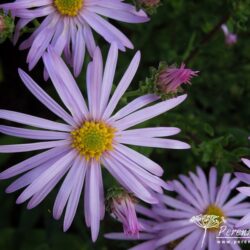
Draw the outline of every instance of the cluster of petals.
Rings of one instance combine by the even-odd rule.
[[[26,49],[30,48],[27,60],[30,70],[34,67],[45,52],[49,45],[54,47],[58,54],[64,53],[66,61],[73,66],[75,76],[79,75],[81,71],[84,59],[86,47],[90,55],[93,57],[96,45],[92,29],[102,36],[108,43],[116,42],[120,50],[125,51],[126,48],[133,48],[131,41],[120,31],[108,21],[105,17],[124,22],[131,23],[141,23],[149,20],[145,12],[141,10],[137,11],[131,4],[125,3],[121,0],[82,0],[82,6],[79,12],[76,16],[71,16],[60,13],[55,5],[56,0],[18,0],[12,3],[1,4],[0,7],[7,11],[11,11],[12,15],[19,18],[14,36],[14,42],[16,43],[20,35],[22,29],[35,19],[43,17],[44,18],[41,23],[28,39],[21,43],[20,49]],[[47,78],[47,71],[44,76]],[[70,1],[74,4],[74,0]],[[64,0],[62,3],[66,4]]]
[[[0,119],[31,126],[38,129],[23,128],[1,125],[0,132],[8,135],[36,140],[39,142],[11,145],[0,145],[0,153],[14,153],[41,150],[45,151],[15,165],[0,173],[0,179],[6,179],[20,175],[7,189],[8,193],[24,188],[16,203],[21,203],[29,200],[28,205],[29,210],[41,203],[60,180],[64,178],[63,182],[56,198],[53,210],[54,219],[60,219],[65,209],[64,228],[65,232],[71,225],[77,209],[81,193],[84,185],[84,209],[86,225],[91,228],[93,242],[97,239],[101,219],[103,219],[105,210],[104,203],[104,195],[101,165],[107,169],[111,174],[126,190],[145,202],[153,204],[159,202],[154,193],[163,193],[162,188],[167,188],[166,183],[158,177],[163,174],[163,169],[156,163],[126,145],[134,145],[146,147],[177,149],[187,149],[190,145],[179,141],[162,137],[171,136],[180,132],[179,128],[169,127],[139,128],[128,129],[159,115],[175,107],[186,99],[186,94],[166,101],[159,101],[159,97],[152,94],[148,94],[135,99],[119,110],[115,111],[117,104],[129,86],[137,70],[140,59],[140,52],[136,53],[113,93],[111,93],[118,56],[118,45],[114,42],[110,48],[105,66],[104,67],[100,49],[96,48],[93,57],[93,61],[89,63],[86,76],[87,96],[87,103],[85,100],[71,73],[63,61],[53,48],[49,47],[43,57],[45,66],[56,90],[66,110],[52,98],[23,71],[19,69],[19,74],[25,85],[34,96],[64,122],[54,121],[14,111],[0,110]],[[72,131],[79,128],[86,121],[101,121],[115,128],[112,150],[104,152],[98,161],[94,158],[86,159],[72,146]],[[26,2],[21,0],[17,3]]]
[[[143,227],[143,231],[140,232],[139,239],[145,241],[134,247],[129,250],[143,250],[166,249],[167,244],[175,244],[174,250],[193,249],[224,250],[235,249],[242,249],[235,243],[229,244],[218,244],[216,238],[218,231],[214,230],[208,231],[203,244],[202,243],[205,229],[189,221],[194,216],[203,215],[209,206],[215,206],[224,213],[227,228],[235,228],[241,217],[245,215],[250,209],[250,202],[244,201],[247,197],[246,195],[239,193],[230,199],[231,193],[240,182],[237,178],[231,178],[230,174],[224,174],[220,185],[217,185],[217,171],[213,166],[210,170],[208,180],[202,169],[198,167],[196,173],[190,172],[189,176],[181,175],[179,177],[181,181],[177,180],[172,181],[171,185],[177,196],[174,198],[167,195],[158,195],[160,203],[152,206],[150,209],[141,205],[137,205],[136,209],[138,214],[143,215],[139,218],[139,222]],[[110,239],[127,240],[137,239],[136,237],[124,235],[123,233],[110,233],[105,236]],[[222,233],[222,236],[226,234]]]

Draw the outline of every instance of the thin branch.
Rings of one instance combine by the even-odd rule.
[[[210,32],[205,35],[203,39],[202,39],[197,47],[193,49],[185,61],[186,65],[187,64],[199,53],[200,49],[202,46],[210,41],[219,30],[220,32],[221,25],[225,23],[230,17],[230,15],[225,15],[214,27]]]

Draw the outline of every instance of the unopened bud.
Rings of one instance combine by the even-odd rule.
[[[180,67],[181,68],[178,68],[174,66],[167,67],[160,71],[159,76],[158,74],[157,84],[159,88],[163,93],[168,94],[175,94],[179,91],[182,84],[191,84],[191,82],[190,82],[193,77],[197,76],[198,72],[199,71],[194,71],[191,69],[185,68],[185,64],[183,62]]]
[[[122,223],[125,236],[126,235],[130,235],[139,237],[139,232],[141,228],[140,224],[139,224],[135,209],[135,206],[136,200],[133,196],[122,189],[117,189],[109,192],[108,199],[108,205],[109,211],[113,217]]]
[[[136,0],[136,3],[138,7],[143,9],[150,14],[152,14],[156,13],[157,8],[161,5],[161,1],[159,0]]]
[[[183,91],[182,86],[184,84],[191,84],[191,79],[198,75],[198,71],[194,71],[191,69],[186,68],[184,63],[181,64],[180,68],[173,66],[168,66],[165,62],[161,62],[158,68],[159,69],[151,68],[150,77],[146,78],[146,80],[140,83],[140,89],[143,94],[153,93],[159,96],[164,100],[169,99],[175,97],[179,93]]]
[[[221,28],[224,34],[225,38],[225,43],[230,46],[231,46],[237,43],[238,37],[237,39],[237,35],[229,31],[228,27],[224,24],[221,27]]]

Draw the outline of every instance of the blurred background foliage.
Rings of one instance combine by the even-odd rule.
[[[158,118],[149,121],[142,126],[177,126],[183,130],[176,138],[186,141],[192,145],[192,149],[184,151],[143,148],[137,147],[138,150],[162,165],[165,170],[164,178],[168,180],[178,177],[178,174],[194,170],[196,165],[200,165],[207,171],[210,166],[216,166],[221,176],[224,172],[232,172],[236,169],[244,169],[239,158],[250,156],[250,147],[248,139],[250,128],[249,118],[250,114],[249,102],[250,98],[250,23],[249,19],[250,9],[250,0],[225,0],[221,1],[213,0],[163,0],[157,11],[153,14],[149,23],[136,25],[113,22],[130,37],[136,48],[142,51],[142,61],[135,79],[129,90],[137,90],[140,82],[149,76],[149,66],[157,67],[160,61],[165,61],[169,64],[185,62],[189,68],[200,71],[199,76],[192,81],[192,85],[184,88],[189,97],[183,104]],[[30,211],[26,210],[25,205],[16,205],[15,200],[18,194],[7,195],[3,192],[11,181],[0,181],[0,250],[47,250],[126,249],[135,243],[127,242],[109,241],[103,238],[103,233],[113,231],[121,231],[122,227],[111,219],[107,213],[102,225],[100,235],[96,244],[91,243],[89,231],[85,227],[83,215],[83,207],[81,202],[73,225],[67,233],[62,232],[62,221],[58,222],[53,220],[51,213],[56,190],[38,207]],[[27,51],[19,51],[9,40],[0,45],[0,108],[14,110],[52,119],[57,119],[26,90],[19,78],[17,72],[18,66],[27,71],[26,59]],[[0,155],[0,170],[3,170],[33,154],[27,153],[22,154]],[[54,97],[58,99],[50,82],[44,82],[42,77],[43,67],[41,62],[30,75],[45,89]],[[135,51],[129,51],[125,53],[120,53],[116,77],[116,84],[132,58]],[[238,42],[233,46],[227,46],[219,26],[224,22],[228,24],[229,29],[238,35]],[[115,180],[103,169],[104,181],[106,190],[115,184]],[[0,144],[15,143],[22,143],[22,139],[8,137],[0,135]],[[106,59],[108,46],[102,39],[96,37]],[[78,80],[80,86],[84,91],[85,79],[85,68]],[[124,105],[130,98],[125,96],[119,105]],[[85,67],[90,59],[86,58]],[[24,34],[22,40],[29,34]]]

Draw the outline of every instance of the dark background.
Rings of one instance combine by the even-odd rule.
[[[130,90],[137,90],[139,82],[149,76],[149,66],[157,67],[160,60],[164,60],[169,64],[186,62],[188,67],[200,71],[199,76],[192,81],[192,85],[185,88],[189,96],[187,100],[177,108],[151,121],[146,122],[143,126],[176,126],[182,129],[181,134],[175,137],[191,144],[193,149],[185,151],[139,148],[137,149],[162,165],[165,169],[165,179],[174,179],[181,173],[186,173],[200,164],[207,172],[210,166],[216,166],[220,175],[244,167],[240,162],[240,158],[250,156],[249,143],[248,139],[250,128],[249,118],[250,114],[250,44],[249,40],[250,36],[248,16],[250,12],[249,1],[185,0],[165,0],[152,17],[149,23],[136,25],[117,23],[113,22],[130,37],[137,49],[141,50],[142,54],[141,64]],[[15,200],[19,194],[6,195],[4,190],[12,181],[0,181],[0,250],[7,250],[52,250],[119,249],[126,249],[134,243],[105,240],[102,233],[122,230],[121,225],[112,220],[107,213],[102,225],[100,235],[95,245],[91,243],[89,230],[85,226],[82,204],[80,204],[74,223],[67,233],[62,233],[62,221],[58,222],[53,220],[51,212],[56,190],[38,207],[29,212],[24,205],[16,205]],[[46,118],[57,119],[27,91],[17,75],[18,66],[27,71],[26,59],[27,51],[18,51],[18,47],[14,47],[9,40],[0,45],[0,108],[14,110]],[[28,157],[33,153],[23,153],[19,154],[0,154],[0,171],[5,169]],[[41,61],[30,74],[43,88],[53,96],[57,97],[50,81],[44,82],[42,76],[43,66]],[[223,22],[227,22],[231,30],[238,34],[238,43],[230,47],[225,44],[224,36],[219,27]],[[120,53],[116,76],[118,80],[126,68],[135,51],[128,51],[128,53]],[[21,143],[22,139],[13,138],[0,135],[0,144]],[[112,186],[113,180],[104,170],[105,188]],[[108,47],[104,41],[97,37],[98,43],[103,51],[105,58]],[[84,90],[85,69],[77,81]],[[85,66],[90,59],[86,58]]]

